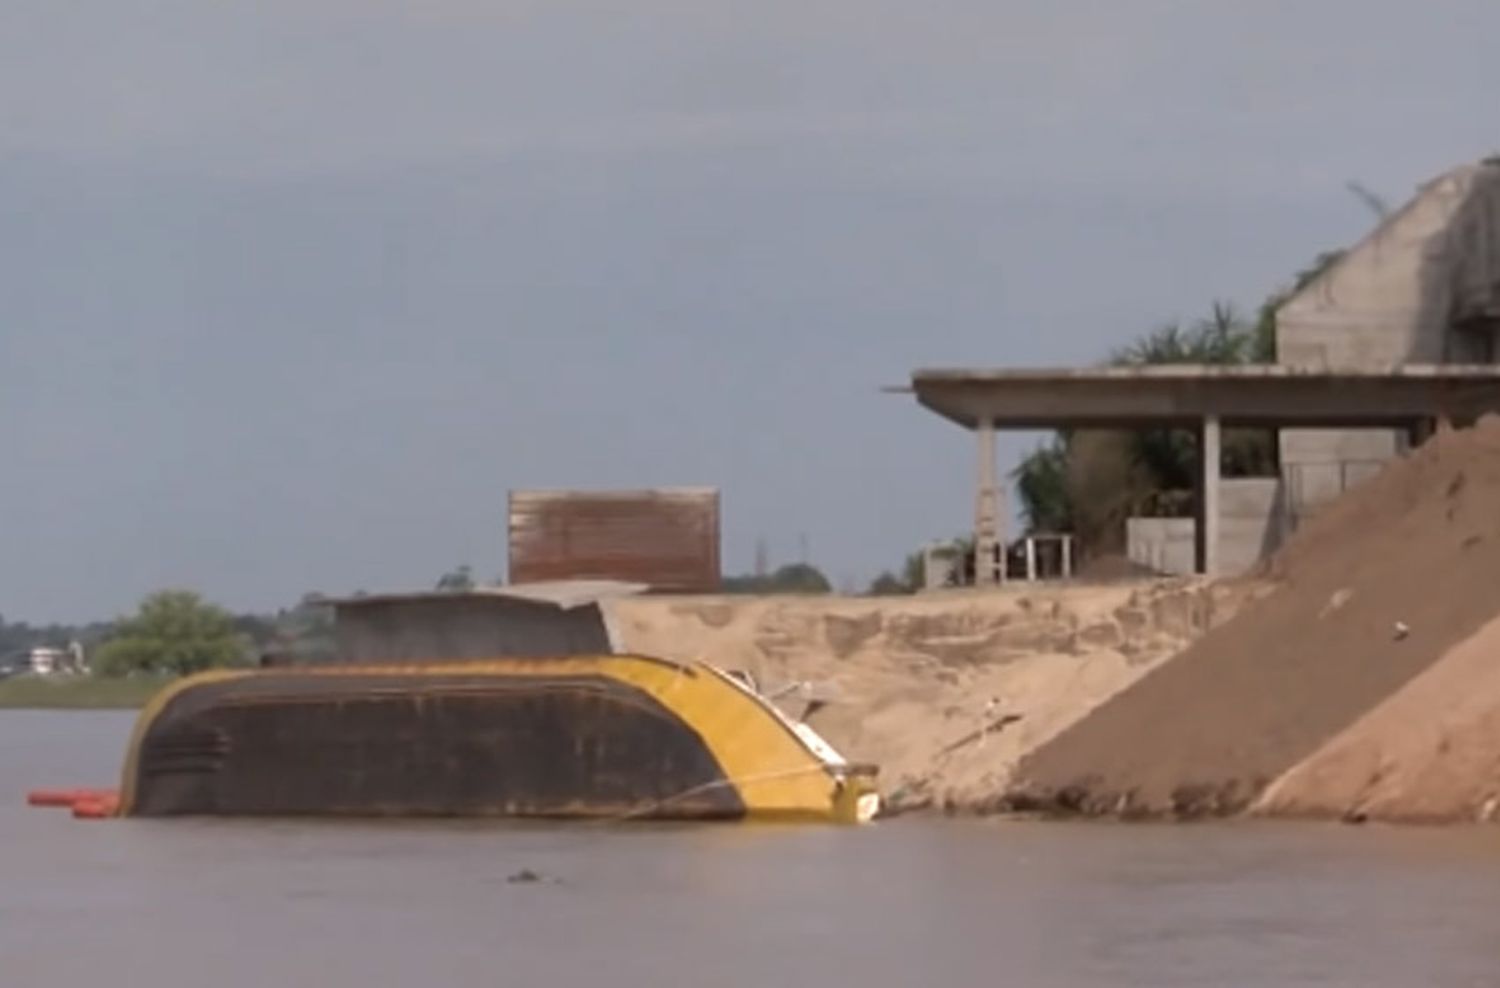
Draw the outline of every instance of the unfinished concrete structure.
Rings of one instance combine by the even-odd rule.
[[[1278,365],[1226,366],[1162,365],[1142,367],[1082,369],[940,369],[916,371],[908,389],[922,405],[977,434],[979,468],[976,492],[976,584],[985,585],[1004,579],[1001,518],[987,506],[997,502],[1000,486],[994,452],[996,430],[1105,429],[1159,426],[1190,429],[1197,433],[1200,464],[1194,524],[1194,570],[1209,575],[1224,574],[1219,437],[1224,426],[1344,430],[1369,428],[1415,435],[1429,428],[1436,418],[1463,422],[1500,409],[1500,365],[1409,365],[1381,370],[1306,370]],[[1267,547],[1263,532],[1257,544],[1235,547],[1233,559],[1254,559]],[[1235,508],[1241,519],[1247,507]]]
[[[1284,303],[1278,311],[1277,365],[1236,367],[1175,366],[1076,370],[932,370],[915,372],[910,389],[924,406],[977,432],[979,446],[975,520],[976,583],[992,583],[1005,578],[1000,484],[994,457],[994,430],[1169,426],[1196,430],[1202,464],[1195,519],[1131,519],[1128,534],[1131,558],[1156,570],[1216,574],[1243,571],[1277,546],[1306,513],[1379,469],[1443,419],[1462,421],[1500,408],[1500,158],[1444,173]],[[1220,481],[1220,430],[1230,424],[1278,429],[1279,477]]]
[[[1500,330],[1500,158],[1457,168],[1424,185],[1415,197],[1280,307],[1278,312],[1277,357],[1281,365],[1310,370],[1368,370],[1405,364],[1493,364],[1497,356],[1496,335]],[[1378,470],[1384,461],[1406,450],[1410,437],[1402,431],[1359,429],[1316,430],[1286,429],[1280,435],[1280,461],[1287,510],[1294,524],[1301,515]]]

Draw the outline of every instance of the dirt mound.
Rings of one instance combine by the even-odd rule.
[[[1277,587],[1021,761],[1008,800],[1010,806],[1091,813],[1200,815],[1239,812],[1274,780],[1422,672],[1500,612],[1500,423],[1488,418],[1472,430],[1442,433],[1412,455],[1391,465],[1308,522],[1265,569]]]
[[[902,598],[766,597],[643,598],[612,602],[611,621],[624,648],[672,658],[698,658],[747,672],[793,716],[803,716],[849,758],[881,764],[882,788],[898,807],[931,805],[974,811],[991,807],[1005,788],[1016,761],[1196,637],[1235,604],[1232,595],[1192,581],[1172,581],[1128,587],[1013,587],[991,592],[956,591]]]
[[[1253,810],[1260,815],[1338,817],[1346,819],[1428,823],[1494,819],[1500,806],[1500,644],[1500,618],[1490,622],[1423,673],[1270,786]]]

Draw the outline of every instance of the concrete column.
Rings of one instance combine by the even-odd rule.
[[[1200,574],[1212,577],[1218,574],[1220,514],[1219,493],[1221,458],[1220,423],[1216,416],[1206,416],[1199,427],[1197,448],[1199,459],[1197,494],[1195,501],[1195,555],[1196,569]]]
[[[1071,534],[1064,534],[1061,541],[1061,576],[1065,581],[1072,578],[1072,550],[1073,538]]]
[[[1409,449],[1416,449],[1428,441],[1436,431],[1436,422],[1432,419],[1422,419],[1413,425],[1408,432]]]
[[[1037,565],[1036,540],[1031,537],[1027,537],[1024,542],[1025,554],[1026,578],[1028,582],[1037,582]]]
[[[992,420],[981,419],[976,426],[978,446],[978,467],[974,542],[975,546],[975,582],[977,586],[993,586],[999,578],[994,561],[997,547],[1001,541],[999,502],[999,488],[996,461],[995,431]]]

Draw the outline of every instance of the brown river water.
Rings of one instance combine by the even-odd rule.
[[[0,712],[0,984],[22,988],[116,984],[158,988],[262,988],[266,986],[715,986],[1150,986],[1500,986],[1500,829],[1408,830],[1258,823],[1181,826],[898,820],[861,829],[772,826],[529,826],[470,824],[190,821],[74,821],[62,811],[25,808],[26,788],[114,783],[132,716],[113,712]],[[521,868],[544,876],[538,884],[507,882]]]

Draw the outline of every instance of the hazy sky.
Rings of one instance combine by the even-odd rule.
[[[485,577],[504,571],[504,500],[509,487],[720,485],[727,567],[749,568],[760,535],[776,562],[796,557],[800,532],[834,581],[864,581],[923,540],[962,531],[971,519],[972,439],[903,398],[878,393],[919,365],[1089,362],[1161,320],[1199,315],[1219,296],[1250,307],[1320,251],[1360,236],[1371,216],[1343,187],[1352,178],[1397,202],[1432,173],[1500,149],[1500,5],[1491,0],[1042,0],[773,2],[500,0],[266,0],[253,4],[116,0],[0,0],[0,614],[33,620],[108,617],[160,586],[190,586],[233,608],[271,608],[307,592],[418,587],[464,561]]]

